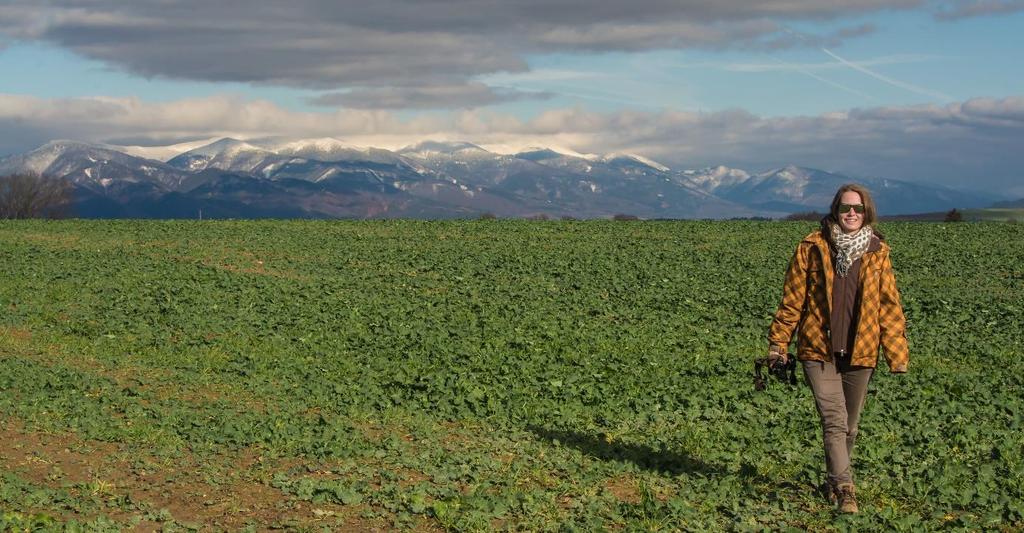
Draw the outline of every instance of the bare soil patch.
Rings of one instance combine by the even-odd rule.
[[[173,457],[158,457],[125,443],[113,443],[82,439],[73,433],[51,434],[28,429],[18,420],[3,420],[0,425],[0,467],[37,486],[55,489],[63,488],[75,495],[95,496],[106,501],[133,502],[130,507],[108,505],[102,514],[114,520],[126,522],[135,517],[146,517],[137,525],[136,530],[153,530],[161,527],[153,518],[159,516],[213,530],[237,530],[250,524],[262,530],[270,527],[294,528],[328,526],[332,529],[354,531],[386,531],[391,527],[381,519],[367,520],[359,515],[366,506],[345,506],[326,503],[313,504],[296,500],[259,480],[268,478],[282,466],[264,458],[255,450],[247,450],[236,454],[203,459],[186,452]],[[51,509],[25,509],[21,512],[42,512],[63,519],[89,520],[96,517],[67,512],[54,513]]]
[[[641,500],[640,493],[635,479],[629,476],[622,476],[611,478],[605,482],[604,487],[613,497],[622,502],[630,504],[638,504]]]

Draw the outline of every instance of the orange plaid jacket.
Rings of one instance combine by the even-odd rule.
[[[832,261],[827,242],[819,230],[803,238],[797,248],[787,270],[782,299],[772,322],[768,336],[770,346],[779,348],[785,354],[795,331],[797,333],[797,356],[799,360],[831,361],[829,330],[833,276]],[[891,372],[907,372],[909,351],[905,330],[905,320],[889,255],[889,246],[882,241],[879,247],[872,246],[863,256],[860,271],[859,305],[855,313],[856,330],[851,364],[858,366],[875,367],[882,347]]]

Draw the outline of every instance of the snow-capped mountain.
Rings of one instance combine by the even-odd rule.
[[[0,159],[0,176],[18,172],[29,172],[65,178],[77,186],[101,192],[111,188],[123,187],[126,183],[142,184],[158,190],[172,190],[178,187],[189,175],[159,161],[137,157],[123,153],[107,146],[66,140],[57,140],[48,143],[32,151]]]
[[[208,138],[208,139],[189,141],[161,146],[118,145],[101,145],[107,148],[129,155],[145,159],[150,159],[165,162],[174,157],[195,148],[207,145],[221,138],[219,137]]]
[[[338,139],[330,137],[293,140],[281,138],[258,139],[250,142],[264,149],[280,156],[327,162],[349,161],[354,162],[369,162],[387,164],[408,164],[408,161],[391,151],[372,147],[362,147],[346,143]]]
[[[418,177],[425,169],[413,162],[387,150],[357,147],[332,138],[293,140],[275,138],[247,141],[226,138],[190,150],[170,159],[168,165],[191,172],[212,169],[254,175],[269,179],[291,178],[317,182],[348,172],[364,173],[368,169],[378,174],[386,174],[395,179],[397,175]]]
[[[738,184],[746,181],[750,178],[750,174],[744,170],[731,168],[722,165],[696,170],[686,170],[681,173],[684,180],[695,188],[714,195],[720,188],[724,191]]]
[[[201,146],[181,154],[169,160],[168,164],[178,169],[195,172],[210,168],[243,172],[251,172],[262,165],[267,158],[276,154],[247,142],[229,138],[223,138],[207,145]]]
[[[668,167],[645,157],[633,154],[623,153],[615,153],[602,157],[601,161],[608,164],[617,166],[621,168],[627,168],[646,167],[661,172],[668,172],[672,169]]]
[[[70,179],[75,185],[80,216],[191,217],[200,212],[212,217],[471,217],[487,212],[500,216],[605,217],[621,213],[646,218],[713,218],[763,216],[781,217],[793,212],[826,211],[836,188],[855,180],[870,187],[883,214],[902,214],[988,205],[992,199],[984,195],[879,178],[852,178],[840,174],[795,166],[755,174],[727,166],[677,170],[642,156],[625,153],[593,155],[543,147],[532,148],[513,153],[495,153],[473,143],[427,141],[395,151],[350,145],[336,138],[298,139],[270,138],[243,140],[224,138],[201,144],[195,143],[161,147],[128,148],[58,140],[26,153],[0,158],[0,175],[29,171]],[[166,163],[122,152],[174,155]]]
[[[397,153],[404,156],[426,161],[448,161],[455,160],[464,161],[476,159],[491,159],[497,155],[479,146],[466,142],[453,142],[426,141],[400,149]]]

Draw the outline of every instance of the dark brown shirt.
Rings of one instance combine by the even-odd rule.
[[[846,276],[839,276],[837,271],[833,279],[830,325],[831,349],[833,353],[851,354],[853,348],[856,330],[856,311],[860,294],[860,272],[863,258],[859,258],[851,264]],[[874,252],[880,249],[880,242],[877,237],[873,237],[868,247],[868,252]]]
[[[836,273],[833,283],[832,302],[830,328],[832,344],[831,348],[833,353],[841,352],[845,354],[851,353],[855,334],[854,323],[855,305],[859,290],[859,276],[863,259],[858,258],[850,267],[846,276],[840,276]]]

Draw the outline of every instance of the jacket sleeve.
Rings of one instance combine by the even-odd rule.
[[[879,313],[880,341],[891,372],[898,373],[907,372],[909,360],[909,349],[906,334],[906,322],[895,280],[891,262],[887,253],[882,266],[880,284],[880,306]]]
[[[797,248],[791,260],[785,276],[782,299],[778,307],[768,333],[769,347],[779,347],[783,353],[787,352],[792,337],[801,319],[807,291],[807,257],[806,248],[801,244]]]

